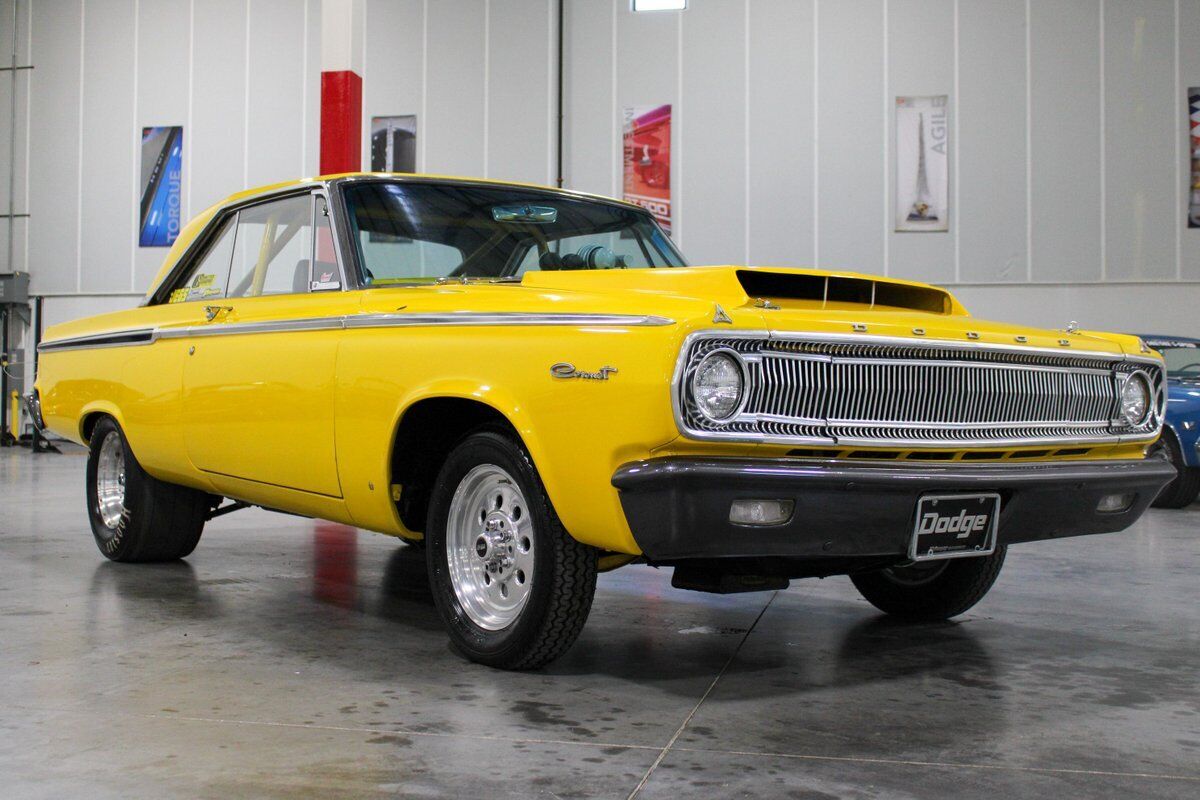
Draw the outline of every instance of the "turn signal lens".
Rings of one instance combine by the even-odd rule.
[[[1121,494],[1111,494],[1103,496],[1100,500],[1097,506],[1097,511],[1101,513],[1116,513],[1128,510],[1131,506],[1134,500],[1135,495],[1130,493],[1123,493]]]
[[[742,406],[746,380],[746,370],[740,357],[734,351],[722,349],[713,352],[704,357],[696,369],[692,381],[693,396],[697,407],[702,414],[713,422],[724,422],[735,416]]]
[[[729,519],[731,523],[743,525],[766,526],[779,525],[786,522],[791,518],[794,508],[794,500],[738,500],[731,504]]]

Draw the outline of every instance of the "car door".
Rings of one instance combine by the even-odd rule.
[[[221,479],[231,479],[341,498],[334,441],[334,394],[337,354],[342,335],[341,317],[352,311],[357,298],[346,291],[337,257],[327,199],[321,192],[285,196],[239,209],[232,223],[229,270],[223,291],[205,298],[190,334],[183,372],[183,420],[187,453],[195,467],[211,475],[217,488],[237,496],[242,485]]]

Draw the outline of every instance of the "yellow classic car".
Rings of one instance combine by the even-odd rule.
[[[453,644],[470,659],[505,668],[537,668],[571,646],[589,613],[598,572],[634,561],[672,568],[675,587],[714,592],[777,589],[796,578],[847,573],[867,599],[885,612],[911,619],[946,618],[966,611],[990,589],[1010,543],[1120,531],[1139,517],[1175,472],[1145,450],[1159,436],[1165,405],[1163,362],[1134,336],[1034,329],[974,320],[948,291],[930,285],[843,272],[727,266],[690,267],[647,211],[615,200],[528,185],[427,176],[352,174],[317,178],[239,193],[200,214],[183,230],[140,307],[55,326],[46,333],[32,405],[41,426],[88,446],[87,503],[94,538],[105,557],[132,562],[183,558],[193,551],[208,518],[248,505],[322,518],[396,536],[425,547],[432,590]]]

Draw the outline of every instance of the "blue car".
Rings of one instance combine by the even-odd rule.
[[[1178,471],[1178,477],[1164,488],[1154,503],[1155,507],[1182,508],[1195,501],[1200,490],[1200,339],[1153,335],[1145,335],[1141,337],[1147,345],[1163,354],[1168,372],[1168,399],[1166,419],[1161,438],[1153,447],[1152,453],[1170,461]]]

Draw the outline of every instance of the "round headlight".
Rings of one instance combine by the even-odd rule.
[[[740,410],[744,398],[746,379],[746,370],[740,357],[733,350],[717,350],[705,356],[696,368],[692,381],[693,396],[697,407],[704,416],[715,422],[727,421]]]
[[[1135,427],[1142,425],[1149,415],[1151,408],[1151,392],[1149,383],[1143,373],[1137,372],[1126,377],[1122,385],[1120,398],[1121,408],[1121,415],[1128,424]]]

